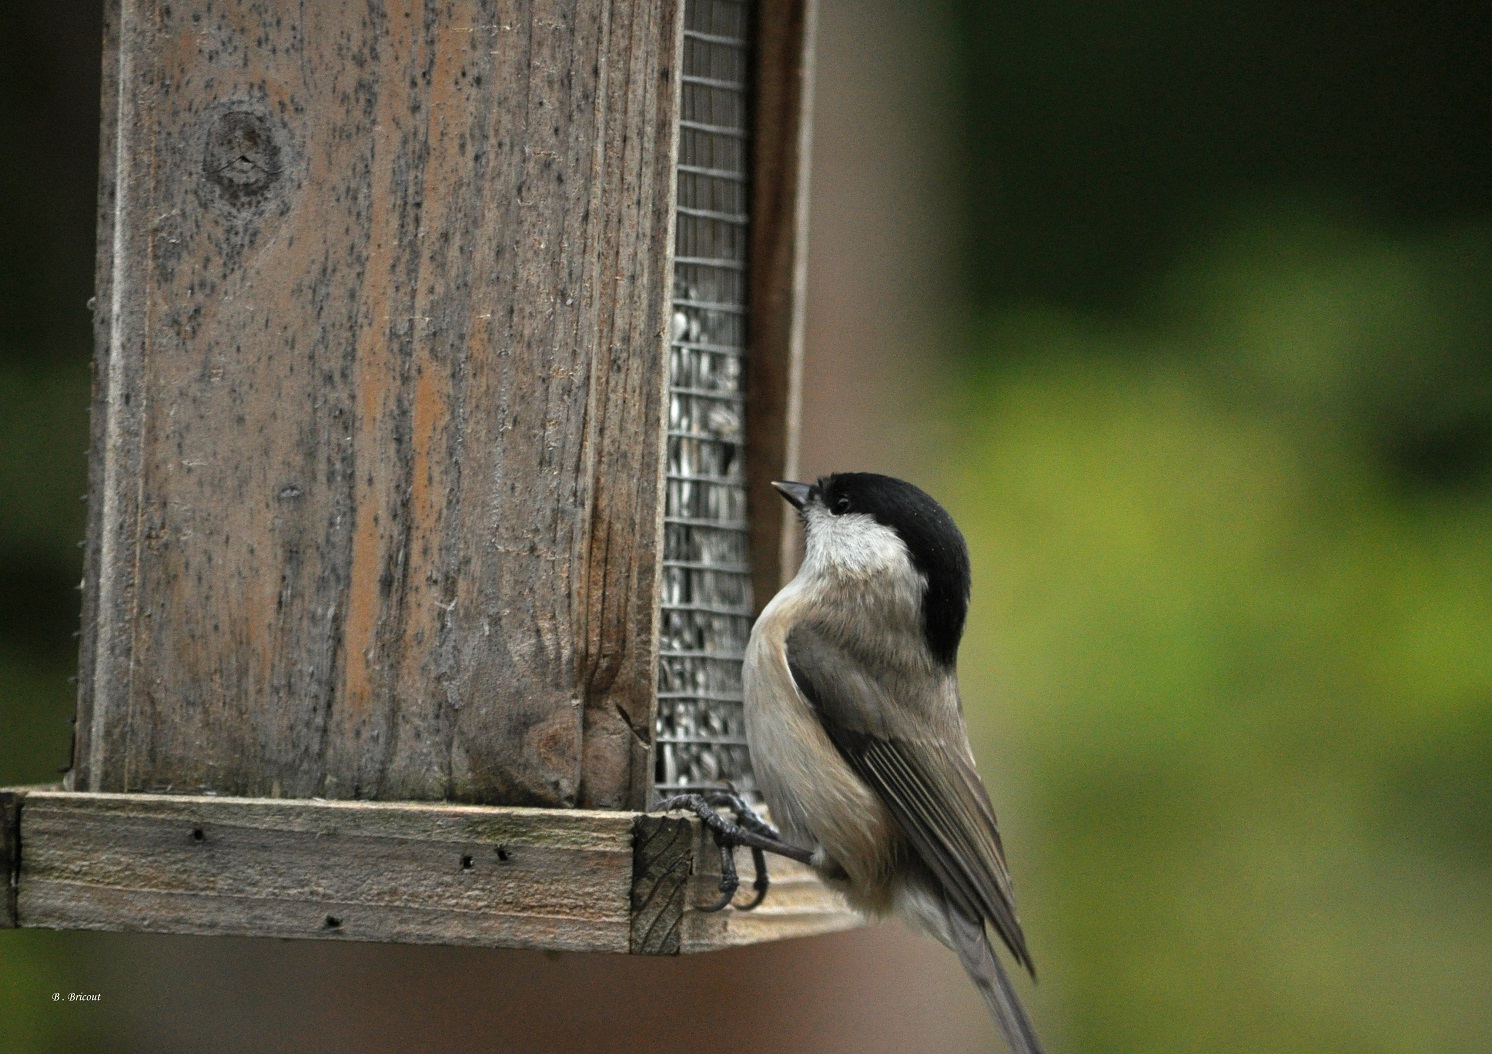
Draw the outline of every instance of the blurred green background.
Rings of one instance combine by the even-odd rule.
[[[1492,33],[1484,4],[1302,2],[997,5],[960,1],[869,8],[823,0],[819,141],[872,135],[839,100],[835,77],[874,76],[874,54],[842,43],[868,35],[894,50],[896,19],[923,19],[922,47],[947,72],[937,118],[950,129],[937,156],[887,162],[940,173],[919,190],[947,216],[930,253],[952,280],[935,333],[914,349],[917,398],[875,421],[836,418],[822,382],[808,389],[813,427],[918,435],[920,482],[945,499],[970,537],[977,596],[961,666],[977,742],[1010,838],[1021,905],[1044,978],[1031,1000],[1053,1051],[1459,1052],[1492,1050],[1492,292]],[[53,781],[68,756],[85,475],[98,102],[99,9],[84,2],[0,4],[0,201],[0,784]],[[53,1014],[37,991],[86,990],[118,938],[26,932],[0,935],[0,1050],[155,1049],[107,1017]],[[816,170],[820,215],[857,190]],[[855,348],[815,367],[854,388]],[[833,314],[837,260],[816,257],[824,308]]]

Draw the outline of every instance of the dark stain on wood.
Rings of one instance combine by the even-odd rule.
[[[0,928],[16,928],[18,924],[18,895],[20,872],[20,823],[21,795],[12,792],[0,791]]]
[[[598,5],[554,0],[305,5],[295,14],[249,0],[144,7],[113,2],[107,16],[93,448],[79,721],[72,785],[79,789],[637,807],[646,800],[654,708],[668,282],[682,2]]]

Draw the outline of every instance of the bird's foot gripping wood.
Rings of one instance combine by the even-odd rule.
[[[702,911],[716,913],[731,904],[740,883],[734,860],[734,849],[743,845],[751,848],[756,877],[753,883],[755,895],[749,903],[737,906],[738,910],[749,911],[758,906],[765,897],[770,883],[764,853],[771,852],[805,863],[810,862],[811,852],[782,841],[780,832],[764,820],[737,793],[721,790],[672,796],[659,803],[662,812],[680,809],[693,811],[711,831],[721,853],[721,899]],[[728,808],[735,817],[735,823],[719,813],[718,808]]]

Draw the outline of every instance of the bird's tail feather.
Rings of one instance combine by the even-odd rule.
[[[964,968],[983,997],[1013,1054],[1042,1054],[1042,1048],[1035,1031],[989,941],[982,921],[970,918],[945,899],[946,919],[950,938]]]

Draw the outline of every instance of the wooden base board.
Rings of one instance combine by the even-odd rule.
[[[0,794],[0,926],[285,937],[657,954],[690,953],[852,928],[861,922],[806,866],[772,857],[772,886],[764,903],[754,911],[701,912],[718,898],[720,853],[697,819],[621,812],[400,803],[79,793],[15,787]],[[742,901],[750,897],[751,854],[741,852]]]

